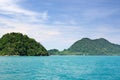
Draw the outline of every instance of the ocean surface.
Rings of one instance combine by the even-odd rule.
[[[1,56],[0,59],[0,80],[120,80],[120,57],[118,56],[55,56],[41,57],[37,57],[29,56],[31,57],[23,56],[25,57],[15,56]]]

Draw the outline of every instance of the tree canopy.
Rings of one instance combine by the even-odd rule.
[[[73,52],[79,52],[84,55],[84,54],[87,55],[120,55],[120,45],[114,44],[110,42],[103,38],[92,40],[88,38],[83,38],[83,39],[76,41],[68,50],[68,51]]]
[[[114,44],[103,38],[96,39],[92,40],[88,38],[84,38],[80,40],[79,40],[74,43],[69,48],[59,52],[55,50],[51,50],[53,51],[50,50],[51,54],[50,52],[50,54],[65,55],[120,55],[120,45]]]
[[[46,49],[39,43],[33,39],[28,37],[27,35],[23,35],[22,33],[17,33],[11,32],[13,33],[8,33],[2,36],[2,38],[0,38],[0,55],[13,55],[28,56],[48,56],[48,53]]]
[[[48,53],[51,55],[59,55],[59,50],[57,49],[50,49],[52,50],[48,50]]]

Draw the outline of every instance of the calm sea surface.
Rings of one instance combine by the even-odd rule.
[[[116,56],[80,56],[58,56],[40,57],[35,57],[29,56],[31,57],[9,56],[1,56],[0,59],[0,80],[120,80],[120,57]]]

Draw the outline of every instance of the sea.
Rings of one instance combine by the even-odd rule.
[[[72,55],[74,56],[0,56],[0,80],[120,80],[120,56],[78,56]]]

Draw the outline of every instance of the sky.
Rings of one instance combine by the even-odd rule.
[[[100,38],[104,38],[115,44],[120,44],[120,0],[0,0],[0,37],[5,34],[7,33],[14,32],[19,32],[27,35],[32,38],[37,39],[35,40],[39,42],[47,49],[53,49],[53,48],[61,50],[69,48],[74,42],[83,38],[88,38],[93,39]]]

